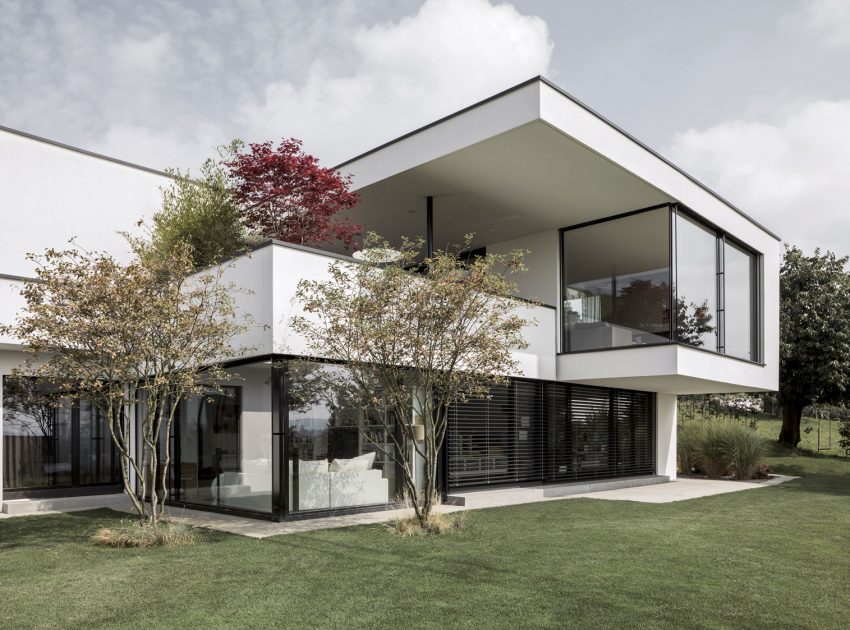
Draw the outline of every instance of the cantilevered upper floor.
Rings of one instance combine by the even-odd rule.
[[[465,234],[475,233],[475,250],[527,249],[529,272],[519,280],[519,295],[556,307],[558,322],[550,337],[557,378],[573,382],[677,393],[689,393],[776,389],[778,381],[778,275],[782,251],[778,237],[701,183],[545,79],[538,77],[372,150],[338,167],[351,175],[362,200],[350,217],[393,241],[405,236],[426,236],[436,249],[459,243]]]

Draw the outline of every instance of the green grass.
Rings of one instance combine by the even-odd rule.
[[[670,504],[657,505],[578,499],[471,512],[464,531],[444,537],[400,538],[371,525],[257,540],[210,531],[196,546],[170,549],[134,550],[100,548],[86,540],[99,526],[121,517],[107,510],[0,520],[0,628],[183,627],[483,628],[554,627],[775,628],[847,628],[850,621],[847,599],[850,568],[850,459],[784,452],[769,460],[775,471],[805,476],[789,484]]]

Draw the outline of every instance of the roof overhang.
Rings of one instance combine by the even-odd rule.
[[[543,78],[537,77],[341,164],[336,168],[353,176],[353,186],[361,195],[360,203],[351,213],[352,219],[392,240],[424,233],[425,197],[434,196],[435,240],[439,243],[457,242],[465,233],[475,232],[485,244],[572,225],[662,203],[679,201],[746,243],[776,236],[656,153]]]

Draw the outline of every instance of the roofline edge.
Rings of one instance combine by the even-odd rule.
[[[103,154],[64,143],[0,124],[0,131],[6,132],[35,141],[51,145],[60,148],[78,153],[86,156],[107,161],[123,166],[139,170],[171,179],[174,179],[169,174],[163,171]]]
[[[379,145],[340,163],[332,168],[338,171],[346,166],[420,133],[529,85],[535,82],[539,82],[549,87],[606,124],[665,164],[708,193],[735,212],[774,239],[781,242],[782,238],[732,203],[724,197],[619,126],[577,98],[542,75],[538,75],[499,92],[493,95]]]

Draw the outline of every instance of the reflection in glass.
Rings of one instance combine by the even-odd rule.
[[[754,331],[754,280],[756,269],[756,261],[755,256],[727,241],[724,245],[725,279],[725,302],[724,335],[726,354],[746,359],[754,360],[757,356]]]
[[[118,457],[105,421],[86,399],[73,399],[62,395],[52,386],[31,378],[15,378],[3,376],[3,485],[6,490],[30,489],[116,483],[120,481]],[[78,446],[75,454],[75,435]]]
[[[717,349],[716,333],[717,291],[717,238],[715,233],[677,212],[676,223],[676,338],[681,343],[713,350]]]
[[[389,503],[395,498],[397,477],[393,458],[393,439],[374,409],[364,412],[342,366],[292,361],[288,363],[289,395],[289,504],[291,512]]]
[[[564,232],[564,323],[567,351],[574,351],[670,342],[670,291],[671,287],[669,209],[663,208]]]
[[[120,459],[112,441],[108,426],[108,422],[104,414],[87,400],[83,399],[79,402],[80,426],[79,451],[80,481],[82,485],[114,482],[120,479]]]
[[[233,382],[239,382],[238,386],[226,385],[208,391],[206,395],[191,398],[181,406],[174,433],[175,445],[172,487],[179,488],[178,499],[189,503],[270,513],[272,508],[271,365],[261,363],[240,367],[234,371]]]

